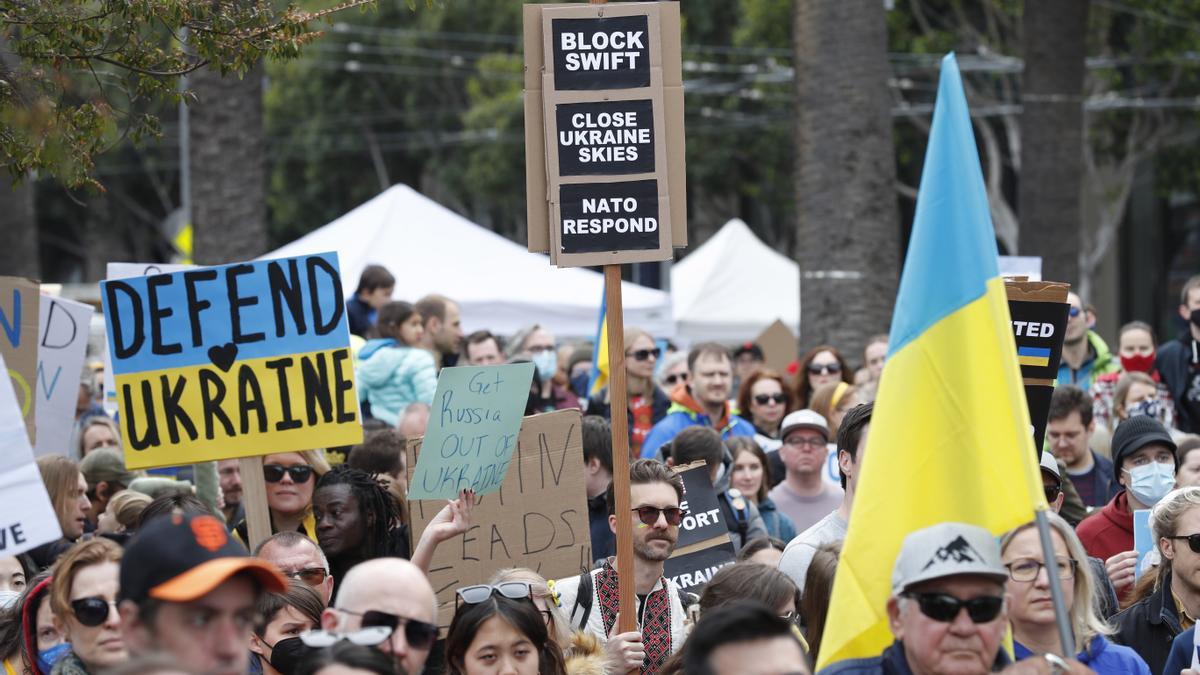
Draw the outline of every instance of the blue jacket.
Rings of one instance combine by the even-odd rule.
[[[671,406],[666,416],[651,429],[641,449],[641,458],[651,459],[655,458],[662,459],[660,449],[684,429],[693,426],[713,426],[713,423],[707,415],[702,412],[689,408],[676,401]],[[756,433],[753,424],[730,412],[725,428],[717,429],[723,440],[736,436],[752,436]]]
[[[758,508],[768,534],[785,542],[789,542],[797,536],[795,525],[789,517],[779,511],[773,501],[768,496],[758,503]]]
[[[1151,675],[1151,671],[1145,661],[1131,648],[1113,643],[1099,635],[1092,640],[1087,650],[1079,653],[1076,658],[1099,675]],[[1033,656],[1032,652],[1020,643],[1014,640],[1014,655],[1017,662]]]
[[[1195,625],[1175,637],[1172,643],[1164,669],[1160,675],[1179,675],[1182,670],[1191,666],[1194,643]]]
[[[1179,338],[1159,347],[1156,357],[1156,368],[1169,391],[1175,404],[1175,424],[1178,429],[1186,433],[1197,433],[1200,429],[1200,420],[1192,419],[1186,400],[1186,392],[1191,380],[1191,365],[1194,359],[1200,359],[1200,346],[1196,345],[1188,329]]]
[[[902,642],[895,640],[880,656],[867,658],[843,660],[833,663],[818,671],[817,675],[912,675],[912,671],[906,659]],[[998,671],[1010,664],[1004,649],[999,649],[996,659],[993,665],[993,671]]]
[[[376,310],[371,307],[356,296],[349,299],[346,303],[346,314],[349,326],[350,333],[365,338],[367,332],[375,322],[376,314]]]
[[[359,352],[359,360],[356,372],[360,398],[371,403],[371,414],[391,426],[396,426],[399,416],[409,404],[416,402],[432,403],[437,383],[436,367],[432,354],[423,349],[404,346],[389,338],[368,341]]]

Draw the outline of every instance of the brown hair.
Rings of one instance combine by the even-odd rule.
[[[52,612],[63,619],[74,614],[71,607],[71,592],[74,580],[80,570],[95,565],[108,562],[120,563],[123,553],[120,546],[106,538],[99,537],[76,544],[60,557],[55,563],[49,596]]]
[[[291,578],[284,593],[262,593],[257,604],[254,631],[260,638],[265,636],[266,628],[279,612],[286,607],[294,608],[302,615],[313,623],[313,627],[320,627],[322,613],[326,607],[322,598],[311,586]]]
[[[1200,435],[1192,434],[1185,434],[1177,441],[1177,467],[1182,467],[1185,459],[1190,452],[1200,448]]]
[[[729,362],[730,358],[728,350],[720,344],[715,342],[704,342],[694,346],[689,350],[687,358],[688,369],[689,373],[695,373],[695,363],[703,356],[717,357],[720,360]]]
[[[757,382],[764,379],[772,379],[778,382],[785,397],[785,413],[793,411],[794,393],[780,373],[769,369],[759,369],[743,381],[736,397],[736,403],[739,414],[751,422],[750,407],[752,396],[752,389]]]
[[[1127,413],[1124,401],[1135,383],[1147,385],[1157,390],[1157,386],[1154,380],[1146,373],[1135,371],[1130,371],[1122,374],[1119,378],[1113,393],[1113,416],[1118,419],[1126,419]]]
[[[760,602],[773,612],[790,598],[798,608],[799,604],[799,592],[795,584],[787,575],[775,568],[753,562],[741,562],[723,567],[714,574],[706,585],[700,597],[699,604],[701,616],[710,611],[728,603],[738,600],[748,600]]]
[[[830,345],[818,345],[810,350],[801,361],[797,375],[796,400],[796,407],[801,409],[810,407],[811,398],[814,393],[809,382],[808,367],[819,354],[826,351],[832,353],[840,366],[840,374],[842,382],[852,383],[852,374],[845,359],[836,348]]]
[[[841,541],[820,545],[816,550],[810,563],[806,574],[804,591],[799,608],[799,612],[807,629],[806,637],[809,644],[811,657],[816,662],[823,634],[832,592],[835,574],[842,547]]]
[[[822,415],[827,421],[831,438],[837,438],[839,427],[831,415],[842,402],[855,395],[857,391],[856,385],[841,382],[834,382],[820,386],[814,391],[808,407]],[[843,389],[839,397],[838,389]]]
[[[44,484],[54,509],[60,525],[64,532],[68,529],[67,517],[71,509],[71,504],[76,498],[75,493],[77,489],[81,472],[76,462],[62,455],[50,455],[37,458],[36,462]]]
[[[630,466],[630,486],[658,483],[666,483],[674,489],[678,500],[682,503],[684,496],[684,485],[681,477],[670,469],[665,463],[654,459],[639,459]],[[614,481],[609,487],[606,494],[608,505],[608,515],[615,515]]]
[[[765,453],[753,437],[745,436],[736,436],[730,438],[725,442],[730,451],[732,459],[729,469],[731,477],[739,454],[746,453],[754,455],[760,462],[762,466],[762,480],[754,499],[756,503],[761,503],[766,499],[772,479],[770,465]]]

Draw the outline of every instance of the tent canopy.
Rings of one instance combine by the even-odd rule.
[[[347,214],[293,242],[263,256],[271,259],[336,250],[347,299],[351,296],[366,265],[383,264],[396,278],[395,298],[413,301],[433,292],[444,295],[460,303],[464,330],[487,329],[500,334],[509,334],[537,322],[559,336],[592,337],[596,333],[598,312],[603,292],[603,275],[582,268],[561,269],[552,267],[547,256],[528,252],[525,248],[470,221],[404,185],[395,185]],[[671,335],[670,297],[666,293],[627,282],[623,283],[624,325],[641,327],[656,335]]]
[[[779,318],[795,334],[799,334],[800,298],[800,269],[795,261],[774,251],[757,238],[743,221],[733,218],[712,237],[673,267],[671,273],[673,309],[677,335],[687,341],[712,340],[727,342],[751,340]]]

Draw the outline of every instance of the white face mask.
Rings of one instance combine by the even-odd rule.
[[[1175,487],[1175,467],[1173,462],[1167,463],[1152,462],[1148,464],[1135,467],[1131,470],[1125,470],[1130,477],[1129,490],[1138,501],[1148,507],[1155,505],[1169,492]]]
[[[20,594],[19,592],[10,590],[0,591],[0,609],[7,609],[13,607]]]
[[[542,382],[547,381],[553,377],[557,369],[557,352],[551,348],[534,354],[531,359],[535,366]]]

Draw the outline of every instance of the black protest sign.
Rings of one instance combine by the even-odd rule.
[[[650,31],[647,15],[596,18],[556,19],[552,20],[553,64],[556,89],[561,90],[603,90],[648,87],[651,81],[649,38]]]
[[[717,496],[711,481],[707,465],[699,464],[682,469],[678,472],[684,483],[685,493],[681,506],[687,513],[679,528],[679,536],[676,547],[681,548],[717,537],[728,536],[728,528],[723,518]]]
[[[658,180],[644,180],[610,183],[564,184],[560,186],[561,237],[561,253],[591,253],[607,251],[652,250],[659,248],[660,212],[658,194]]]
[[[653,103],[650,99],[639,100],[571,103],[556,105],[557,138],[559,174],[565,176],[588,175],[616,175],[655,172],[655,149]]]
[[[1069,307],[1066,303],[1010,300],[1009,305],[1014,337],[1023,378],[1029,379],[1050,380],[1056,379],[1061,358]]]
[[[699,594],[703,587],[719,569],[736,561],[732,542],[726,541],[716,545],[669,558],[664,564],[664,576],[674,581],[681,590]]]
[[[1048,419],[1049,408],[1054,388],[1052,384],[1034,384],[1026,383],[1024,387],[1035,442],[1034,449],[1040,453],[1043,446]]]

